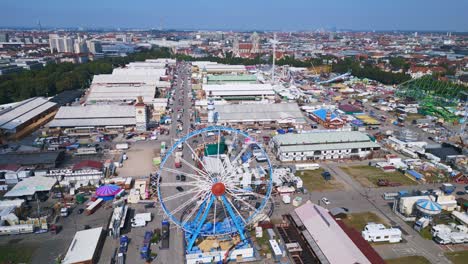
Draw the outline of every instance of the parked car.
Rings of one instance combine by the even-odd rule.
[[[456,195],[465,195],[466,193],[462,191],[458,191],[457,190]]]
[[[181,176],[180,174],[180,180],[182,181],[186,181],[186,176],[182,174]]]
[[[177,186],[176,188],[179,192],[183,192],[184,190],[181,186]]]
[[[79,209],[78,210],[78,214],[81,214],[85,211],[83,210],[85,209],[81,208]]]
[[[322,197],[321,200],[324,204],[329,205],[330,203],[330,202],[326,197]]]

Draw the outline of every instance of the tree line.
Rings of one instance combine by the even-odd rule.
[[[154,48],[153,49],[132,53],[125,57],[105,58],[80,64],[66,63],[50,63],[41,69],[22,72],[0,76],[0,104],[9,103],[22,100],[36,96],[52,96],[66,90],[84,89],[90,86],[93,75],[100,74],[108,74],[112,72],[113,68],[123,66],[128,63],[134,61],[143,61],[147,59],[166,58],[172,57],[168,48]]]
[[[359,78],[366,78],[370,79],[375,80],[384,84],[390,85],[397,84],[410,80],[411,76],[407,74],[403,73],[396,73],[388,72],[384,71],[377,67],[371,64],[366,62],[362,63],[356,59],[350,58],[345,58],[344,60],[340,60],[332,65],[332,71],[339,73],[345,73],[351,70],[351,74]]]

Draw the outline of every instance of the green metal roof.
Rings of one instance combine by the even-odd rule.
[[[255,82],[257,81],[257,77],[254,75],[249,75],[245,74],[241,75],[230,75],[224,74],[226,75],[211,75],[207,76],[208,83],[209,82]]]

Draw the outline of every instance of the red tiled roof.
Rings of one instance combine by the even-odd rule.
[[[0,170],[13,171],[18,171],[21,167],[21,166],[14,164],[4,164],[0,165]]]
[[[239,49],[252,49],[253,45],[250,43],[239,43]]]
[[[91,168],[98,169],[102,169],[103,165],[102,163],[98,161],[89,160],[85,160],[78,163],[73,166],[73,170],[79,170],[85,168]]]
[[[353,242],[361,251],[367,258],[372,264],[385,264],[385,261],[383,259],[361,235],[358,231],[345,225],[343,221],[339,220],[335,220],[340,226],[343,230]]]

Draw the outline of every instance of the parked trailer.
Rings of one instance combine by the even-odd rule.
[[[120,144],[116,144],[116,149],[119,150],[127,150],[129,147],[128,143],[118,143]]]
[[[4,226],[0,226],[0,235],[11,235],[20,234],[33,233],[34,229],[33,225],[31,224],[21,224],[23,225]]]
[[[306,164],[296,164],[295,166],[296,170],[300,171],[301,170],[316,170],[320,168],[320,165],[316,163],[310,163]]]
[[[160,249],[169,249],[169,244],[170,226],[169,221],[163,220],[162,223],[162,227],[161,244]]]
[[[86,215],[90,215],[94,213],[102,204],[103,203],[103,199],[102,198],[98,198],[85,209],[85,211]]]
[[[146,231],[144,237],[143,245],[141,246],[140,251],[140,255],[141,259],[149,259],[150,255],[150,245],[153,234],[154,233],[150,231]]]
[[[395,200],[399,195],[399,193],[397,192],[385,192],[383,195],[383,199],[386,200]]]

